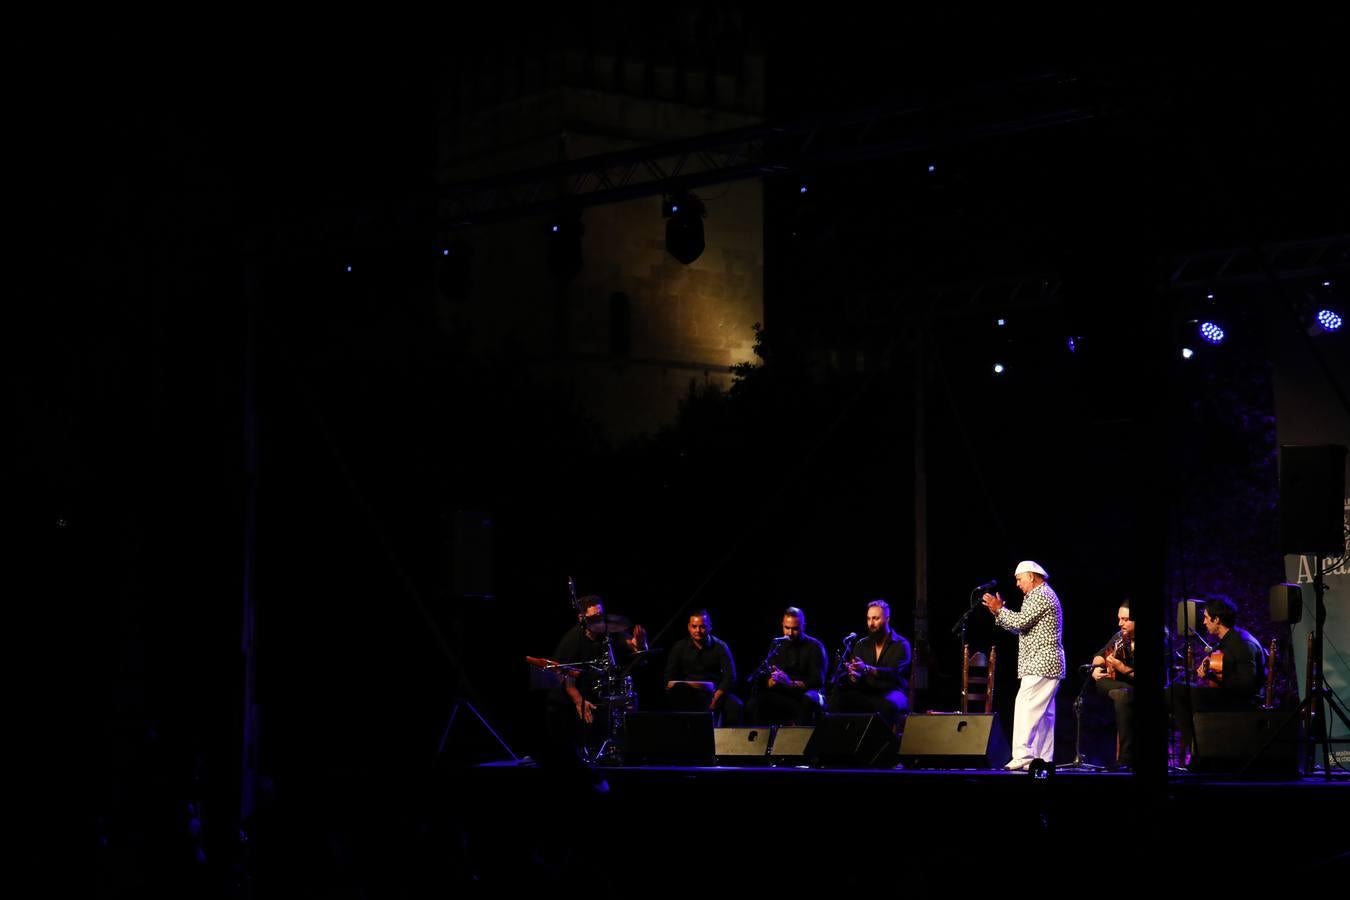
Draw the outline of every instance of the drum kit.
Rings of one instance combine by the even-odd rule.
[[[637,696],[631,671],[633,665],[647,650],[633,650],[633,660],[621,666],[615,651],[615,635],[621,643],[633,628],[629,618],[612,614],[600,614],[589,616],[579,616],[580,623],[588,631],[603,641],[604,649],[595,659],[580,661],[559,661],[526,657],[530,663],[559,677],[585,678],[591,685],[585,692],[586,699],[596,706],[596,716],[601,716],[603,738],[598,746],[591,746],[592,742],[585,742],[581,752],[590,763],[618,765],[622,763],[622,737],[627,713],[637,709]]]

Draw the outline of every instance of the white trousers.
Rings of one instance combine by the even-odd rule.
[[[1055,709],[1054,700],[1060,682],[1058,678],[1035,676],[1023,676],[1015,703],[1012,740],[1012,760],[1040,759],[1049,762],[1054,762]]]

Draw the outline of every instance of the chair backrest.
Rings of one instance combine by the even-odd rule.
[[[971,655],[969,643],[963,643],[961,709],[963,713],[971,713],[971,704],[983,702],[985,713],[993,713],[994,680],[996,664],[996,648],[991,647],[988,655],[978,652]]]

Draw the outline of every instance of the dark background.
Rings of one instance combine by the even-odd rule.
[[[889,597],[899,631],[912,634],[914,356],[927,359],[932,707],[954,708],[959,651],[948,633],[977,583],[998,576],[1006,598],[1018,559],[1041,561],[1065,603],[1069,662],[1085,661],[1114,631],[1115,606],[1129,593],[1160,609],[1201,587],[1254,597],[1282,576],[1274,526],[1273,414],[1264,344],[1249,337],[1185,370],[1175,364],[1182,300],[1162,290],[1172,254],[1346,232],[1344,77],[1333,28],[1253,31],[1227,41],[1114,37],[1108,23],[1069,23],[1069,39],[1002,40],[947,24],[844,18],[769,22],[769,118],[794,118],[915,94],[939,108],[946,93],[996,77],[1064,72],[1091,117],[1086,123],[817,172],[811,232],[791,238],[793,177],[768,182],[764,361],[727,395],[692,400],[674,428],[632,445],[611,446],[563,387],[532,380],[509,358],[468,364],[434,326],[433,117],[439,66],[493,19],[452,22],[447,42],[368,39],[251,41],[247,54],[214,47],[147,52],[133,34],[65,46],[33,70],[22,104],[21,239],[8,336],[15,462],[8,469],[17,643],[32,647],[37,757],[78,775],[48,782],[72,843],[99,850],[111,884],[207,849],[211,867],[236,863],[246,545],[253,541],[263,837],[299,832],[299,857],[334,860],[331,846],[360,841],[331,809],[334,791],[396,797],[432,767],[453,698],[467,698],[520,754],[538,745],[541,709],[519,657],[548,654],[571,618],[565,578],[673,642],[691,605],[706,606],[748,673],[791,602],[830,649],[862,623],[867,598]],[[1061,274],[1063,287],[1044,303],[1023,304],[995,331],[988,304],[943,303],[932,315],[910,300],[851,319],[823,299],[963,277],[991,278],[1038,267]],[[1231,571],[1211,579],[1185,551],[1236,520],[1243,524]],[[1290,325],[1279,291],[1246,291],[1247,335]],[[821,342],[886,361],[861,373],[813,365]],[[256,532],[245,530],[249,420],[256,422]],[[455,751],[470,756],[493,749],[465,715]],[[1008,378],[991,376],[992,356],[1008,357]]]

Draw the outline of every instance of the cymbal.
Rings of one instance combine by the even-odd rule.
[[[592,634],[621,633],[630,629],[630,621],[625,617],[614,614],[607,614],[587,617],[585,621],[585,626]]]

